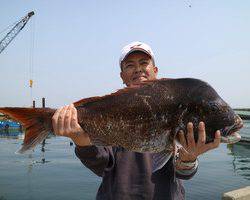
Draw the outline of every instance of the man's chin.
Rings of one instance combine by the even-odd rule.
[[[138,85],[145,81],[147,81],[147,79],[143,77],[139,77],[141,78],[136,79],[131,82],[131,85]]]

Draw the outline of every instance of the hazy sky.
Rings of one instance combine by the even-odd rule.
[[[33,97],[40,107],[42,97],[46,97],[48,107],[58,107],[80,99],[86,97],[107,94],[124,86],[119,76],[120,71],[118,63],[121,48],[129,42],[140,40],[149,44],[155,53],[156,64],[159,69],[159,77],[191,77],[203,79],[208,82],[217,90],[221,97],[233,107],[250,107],[250,1],[246,0],[196,0],[184,1],[180,0],[134,1],[130,0],[122,1],[86,1],[40,0],[35,1],[27,0],[18,0],[12,1],[2,0],[0,10],[0,31],[20,18],[30,11],[35,10],[35,15],[9,46],[0,55],[1,79],[0,106],[31,106],[29,83],[30,71],[29,67],[32,26],[35,33],[35,39],[33,75],[34,82]],[[5,35],[0,34],[0,41]]]

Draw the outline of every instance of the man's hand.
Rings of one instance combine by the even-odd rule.
[[[210,150],[218,147],[220,143],[220,131],[216,131],[215,136],[215,138],[213,142],[206,144],[205,145],[206,140],[205,125],[203,122],[200,122],[198,128],[198,139],[197,143],[195,143],[193,131],[193,125],[190,121],[187,125],[187,139],[186,139],[183,131],[178,132],[179,140],[179,141],[183,147],[179,149],[179,160],[177,160],[177,169],[178,167],[178,162],[192,162],[196,160],[198,156]]]
[[[76,145],[81,146],[83,146],[92,145],[88,136],[83,130],[78,123],[77,115],[77,111],[73,104],[70,104],[72,105],[65,106],[58,109],[55,113],[52,118],[52,122],[54,133],[59,136],[63,136],[68,137],[72,139]]]

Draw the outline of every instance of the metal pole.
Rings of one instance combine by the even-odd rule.
[[[43,153],[42,163],[45,163],[45,145],[46,143],[45,142],[46,138],[45,138],[42,143],[42,149],[41,150]],[[45,99],[43,96],[42,101],[42,108],[45,108]]]
[[[45,98],[43,96],[42,101],[42,108],[45,108]]]

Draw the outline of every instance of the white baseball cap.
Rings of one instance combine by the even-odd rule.
[[[131,53],[135,51],[141,51],[149,55],[153,61],[153,63],[155,63],[154,58],[154,54],[150,46],[145,43],[137,41],[133,42],[127,45],[122,48],[121,55],[119,61],[120,66],[121,68],[121,64],[124,59]]]

